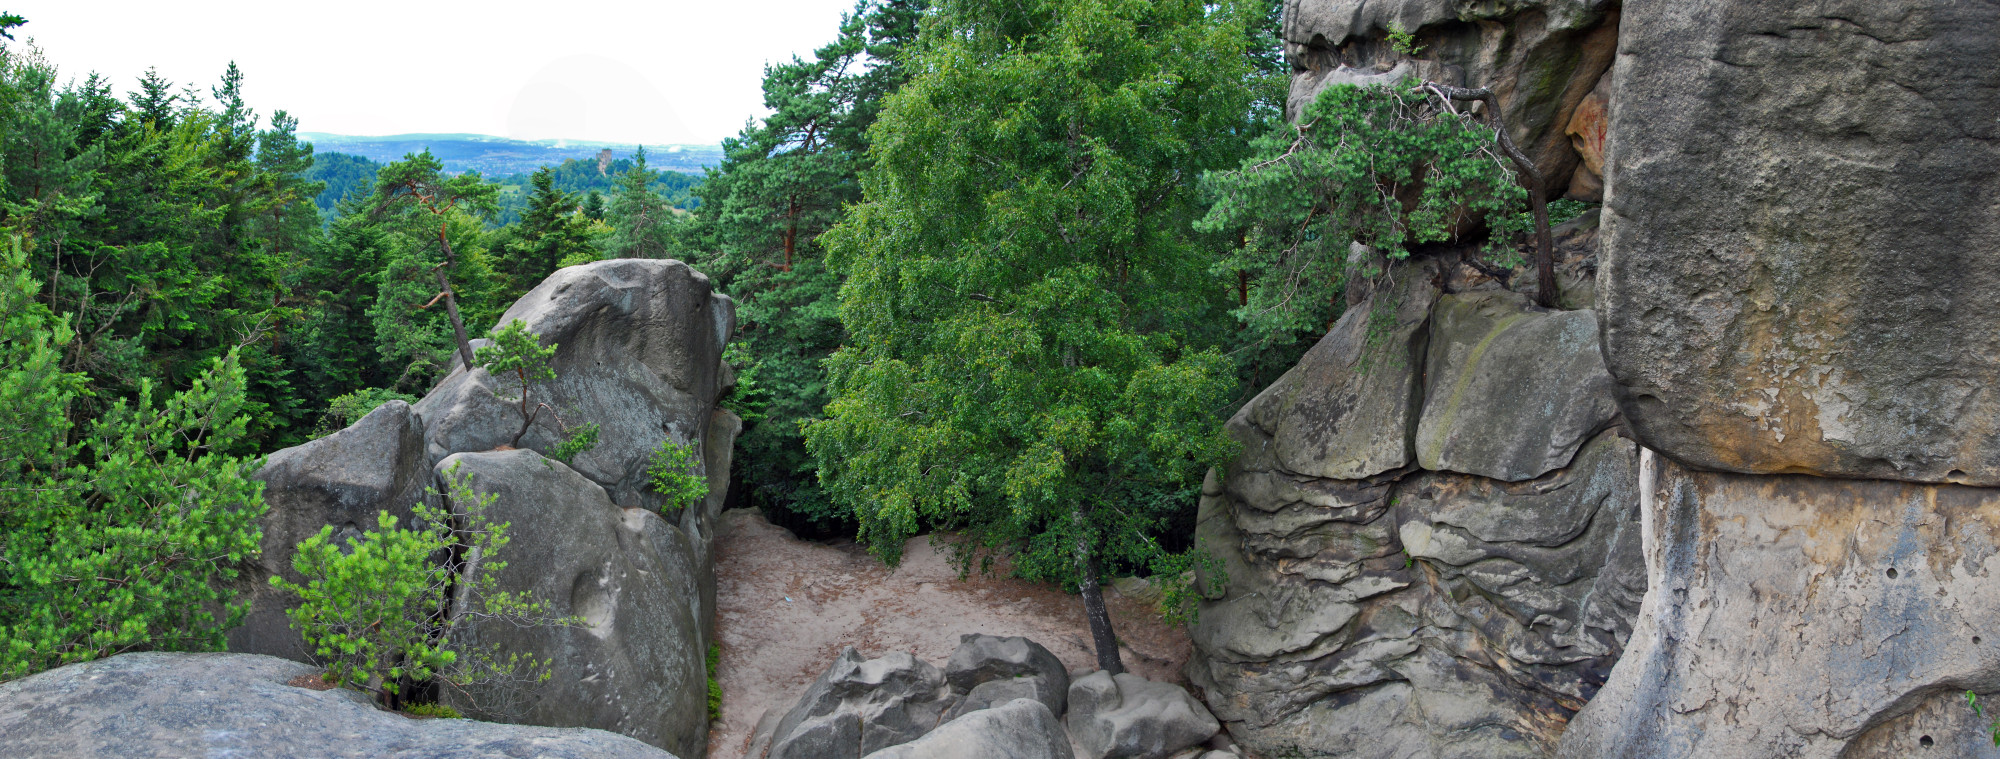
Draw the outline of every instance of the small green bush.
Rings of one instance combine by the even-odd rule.
[[[463,717],[457,710],[447,705],[434,703],[426,703],[412,705],[402,710],[407,714],[414,716],[450,719],[462,719]]]
[[[669,439],[662,442],[652,455],[647,472],[652,489],[667,499],[660,509],[664,513],[678,510],[698,502],[705,498],[708,492],[707,478],[701,473],[701,459],[695,443],[677,443]]]
[[[708,651],[706,660],[708,707],[708,714],[711,721],[720,720],[721,714],[722,692],[717,675],[719,666],[720,652],[719,643],[712,643]]]

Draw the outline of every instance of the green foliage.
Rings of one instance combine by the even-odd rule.
[[[528,331],[524,321],[515,319],[493,334],[493,345],[479,348],[475,353],[475,362],[493,374],[497,380],[513,380],[519,387],[519,397],[514,399],[495,393],[501,400],[516,400],[523,424],[510,444],[518,446],[521,439],[532,426],[542,410],[549,410],[561,427],[563,422],[550,405],[532,401],[532,387],[539,382],[555,379],[556,375],[551,363],[558,346],[553,343],[545,347],[540,345],[539,337]],[[593,446],[597,438],[594,426],[588,433],[588,443]],[[590,446],[585,446],[559,458],[564,461]],[[581,440],[574,436],[565,445]]]
[[[1967,690],[1964,695],[1969,705],[1980,719],[1986,719],[1983,709],[1979,704],[1977,694],[1971,690]],[[1995,746],[2000,746],[2000,718],[1994,718],[1990,724],[1988,730]]]
[[[1413,246],[1447,240],[1471,218],[1509,218],[1525,209],[1526,194],[1497,150],[1493,131],[1468,116],[1443,111],[1412,82],[1397,87],[1339,85],[1325,89],[1304,111],[1297,124],[1258,138],[1238,169],[1205,173],[1202,184],[1216,202],[1198,226],[1206,231],[1243,234],[1244,245],[1214,268],[1217,273],[1246,282],[1246,297],[1236,313],[1256,339],[1279,345],[1320,333],[1340,315],[1342,289],[1349,276],[1374,276],[1376,261],[1349,268],[1350,243],[1362,243],[1390,259],[1406,258]]]
[[[605,212],[605,218],[614,230],[599,242],[604,255],[614,258],[638,258],[659,259],[669,257],[674,247],[672,237],[677,220],[675,207],[655,190],[655,173],[647,168],[645,151],[641,148],[636,152],[629,168],[619,176],[617,191]]]
[[[718,671],[721,653],[719,643],[711,643],[706,656],[707,690],[707,712],[710,720],[715,721],[721,719],[722,692],[718,677]]]
[[[498,589],[499,553],[509,543],[508,524],[492,522],[488,515],[495,496],[476,492],[455,465],[444,473],[453,512],[418,502],[413,527],[399,527],[396,517],[381,511],[376,528],[336,545],[330,525],[298,545],[292,566],[306,581],[302,584],[272,576],[270,584],[298,596],[301,604],[286,613],[305,640],[315,661],[328,669],[332,681],[366,690],[392,701],[413,683],[434,682],[442,687],[463,687],[477,683],[522,683],[547,681],[550,663],[531,656],[472,646],[455,636],[456,626],[474,620],[498,620],[521,626],[578,624],[577,618],[553,616],[544,601]],[[439,564],[432,559],[437,556],[452,557]]]
[[[580,425],[572,430],[551,452],[549,458],[569,465],[575,456],[595,448],[599,441],[600,427],[596,422]]]
[[[555,188],[551,170],[545,167],[531,176],[532,192],[518,224],[506,229],[497,266],[508,282],[507,300],[514,300],[570,261],[587,261],[596,259],[591,220],[579,211],[579,201],[575,195]]]
[[[419,399],[415,396],[380,388],[365,388],[335,398],[329,405],[326,413],[328,432],[351,425],[381,406],[393,400],[399,400],[413,404]]]
[[[1158,541],[1169,521],[1191,515],[1202,471],[1233,454],[1219,417],[1235,384],[1232,365],[1213,344],[1227,307],[1206,262],[1218,241],[1189,231],[1201,208],[1187,178],[1237,162],[1256,98],[1248,21],[1263,17],[1264,5],[1062,0],[1018,3],[968,0],[944,4],[925,28],[921,54],[906,61],[914,77],[892,96],[875,127],[863,201],[820,240],[848,279],[839,294],[849,341],[827,362],[833,394],[824,419],[807,424],[807,440],[829,494],[859,517],[862,538],[877,555],[894,563],[905,540],[927,528],[962,530],[975,544],[1010,551],[1018,575],[1076,586],[1089,562],[1141,567],[1170,550]]]
[[[1395,22],[1390,22],[1387,31],[1387,38],[1392,49],[1399,54],[1410,56],[1415,56],[1421,53],[1424,47],[1416,45],[1414,41],[1414,34]]]
[[[434,703],[424,703],[409,706],[404,709],[404,713],[418,717],[440,718],[447,719],[460,719],[464,717],[455,709],[446,705]]]
[[[73,411],[90,378],[62,370],[61,353],[77,340],[68,319],[57,316],[37,299],[41,285],[30,277],[20,238],[9,237],[0,252],[0,681],[131,650],[220,650],[225,629],[239,623],[248,608],[227,585],[242,561],[258,552],[262,484],[248,477],[257,462],[223,454],[245,435],[246,378],[234,350],[213,362],[182,391],[157,402],[149,382],[142,383],[137,401],[115,400],[95,418],[79,425]]]
[[[332,214],[342,201],[359,202],[373,191],[381,164],[364,157],[335,152],[317,153],[311,169],[304,174],[307,180],[321,183],[325,186],[314,198],[314,204],[324,214]]]
[[[659,511],[673,512],[700,502],[708,493],[708,481],[702,470],[702,458],[695,443],[677,443],[669,439],[662,442],[652,454],[646,471],[651,488],[666,499]]]

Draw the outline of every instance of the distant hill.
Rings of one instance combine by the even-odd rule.
[[[479,134],[409,134],[369,137],[302,132],[299,138],[314,144],[318,152],[336,152],[365,158],[384,164],[428,148],[450,172],[476,171],[491,178],[529,172],[545,165],[558,165],[567,160],[593,160],[607,148],[620,158],[629,155],[636,146],[632,144],[571,140],[524,141]],[[722,157],[721,145],[648,145],[648,163],[652,169],[700,175],[703,166],[720,164]]]

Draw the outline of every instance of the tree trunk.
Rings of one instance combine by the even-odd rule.
[[[441,248],[446,258],[446,262],[435,270],[439,286],[444,295],[449,319],[453,327],[461,359],[468,374],[473,369],[474,363],[473,353],[456,301],[455,293],[449,283],[444,270],[451,267],[455,261],[455,256],[445,236],[445,230],[441,227],[439,234]]]
[[[1545,193],[1546,182],[1537,168],[1515,145],[1501,116],[1497,99],[1489,88],[1466,89],[1433,83],[1425,85],[1448,100],[1482,101],[1485,105],[1488,124],[1496,129],[1496,140],[1503,152],[1527,181],[1535,227],[1537,282],[1536,303],[1545,308],[1553,308],[1557,304],[1551,235],[1547,215]]]
[[[1076,557],[1080,578],[1079,589],[1090,626],[1098,667],[1113,675],[1124,672],[1116,638],[1099,583],[1098,568],[1088,540],[1080,535],[1076,544]],[[1085,522],[1081,508],[1073,511],[1073,520],[1080,530]]]

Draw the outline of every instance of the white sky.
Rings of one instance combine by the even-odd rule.
[[[149,65],[178,85],[196,83],[205,95],[232,58],[244,71],[246,100],[265,120],[274,110],[287,110],[300,120],[299,130],[354,135],[467,132],[531,139],[561,138],[654,144],[715,143],[739,130],[747,118],[764,116],[760,83],[764,64],[805,55],[834,38],[841,14],[852,9],[854,0],[758,0],[752,3],[705,0],[568,0],[564,2],[368,0],[308,4],[283,0],[0,0],[0,10],[28,18],[15,37],[34,40],[67,79],[95,71],[111,77],[121,97]]]

